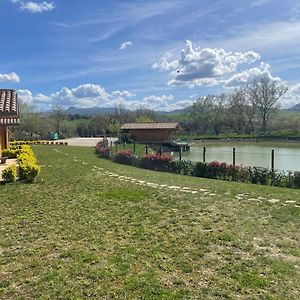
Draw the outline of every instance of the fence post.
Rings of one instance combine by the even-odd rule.
[[[160,145],[159,150],[159,156],[162,156],[162,147]]]
[[[236,151],[235,150],[237,149],[233,148],[233,164],[235,167],[236,157]]]
[[[203,147],[203,162],[205,163],[206,149],[206,147]]]
[[[181,162],[182,158],[182,148],[180,145],[179,154],[179,159]]]
[[[136,150],[136,146],[134,141],[133,143],[133,154],[135,154]]]
[[[126,142],[124,142],[123,145],[123,150],[125,150],[126,146]]]
[[[118,145],[119,144],[115,143],[115,150],[117,153],[118,149]]]
[[[145,154],[148,155],[148,145],[146,145],[145,148]]]
[[[274,151],[275,153],[274,149],[272,149],[271,154],[271,169],[273,174],[274,172],[274,160],[275,156],[274,153],[275,155]]]
[[[110,147],[112,150],[113,146],[113,143],[111,139],[110,143]]]

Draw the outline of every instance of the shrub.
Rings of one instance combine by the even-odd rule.
[[[130,150],[122,150],[120,151],[119,151],[114,155],[113,160],[118,163],[126,164],[130,165],[134,164],[134,162],[135,156],[134,156],[132,151]]]
[[[169,161],[169,170],[170,172],[179,174],[184,175],[191,175],[193,172],[195,165],[192,161],[186,160]]]
[[[220,163],[217,161],[213,161],[209,163],[208,162],[207,168],[208,166],[207,170],[207,174],[208,178],[212,178],[217,179],[219,177],[220,173]]]
[[[192,173],[192,175],[197,176],[195,177],[200,177],[207,178],[208,176],[208,165],[206,163],[202,162],[197,162],[195,165],[194,169]]]
[[[17,173],[17,169],[16,165],[13,164],[5,168],[2,172],[2,176],[6,183],[7,182],[12,182],[16,181]]]
[[[257,184],[258,183],[263,184],[261,185],[266,185],[268,182],[269,175],[269,171],[267,168],[259,167],[249,167],[250,175],[250,179],[251,183]]]
[[[149,169],[153,170],[166,171],[170,169],[170,163],[173,159],[173,157],[171,156],[167,156],[155,154],[147,154],[142,157],[140,162],[140,166],[143,168]]]
[[[9,149],[4,149],[2,152],[2,157],[14,158],[18,158],[17,157],[20,152],[19,149],[14,148],[10,147]]]
[[[18,157],[18,159],[20,167],[20,178],[26,180],[30,182],[32,182],[39,173],[40,172],[40,168],[38,164],[37,163],[36,158],[30,146],[24,145],[23,147],[22,145],[21,153]]]
[[[233,177],[232,175],[232,180],[235,181],[233,180],[244,182],[250,182],[250,172],[248,167],[242,166],[235,166],[233,167],[238,168],[238,171],[236,175],[235,176],[237,177]]]
[[[98,153],[101,158],[110,159],[112,155],[111,150],[110,148],[106,148],[101,146],[97,144],[96,148],[96,152]]]
[[[295,171],[297,172],[294,172],[293,177],[293,184],[295,188],[300,188],[300,173],[299,171]]]

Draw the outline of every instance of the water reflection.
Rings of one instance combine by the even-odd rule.
[[[259,166],[271,168],[271,152],[273,148],[275,152],[275,169],[289,171],[287,170],[296,171],[300,170],[300,143],[284,143],[280,144],[268,143],[257,143],[253,144],[245,143],[222,143],[219,142],[215,143],[208,143],[194,144],[189,152],[185,152],[182,154],[182,158],[194,161],[203,161],[203,147],[206,146],[206,163],[215,160],[230,163],[233,161],[233,148],[236,148],[236,164],[241,164],[247,166]],[[173,157],[178,158],[178,153],[174,153]]]

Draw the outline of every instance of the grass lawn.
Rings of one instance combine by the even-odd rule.
[[[300,287],[300,190],[295,190],[203,179],[144,170],[117,164],[96,157],[94,149],[81,147],[49,146],[33,146],[42,168],[41,174],[33,184],[18,183],[0,185],[0,299],[7,299],[299,299]]]

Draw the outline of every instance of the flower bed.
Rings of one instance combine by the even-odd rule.
[[[129,150],[122,150],[114,154],[112,152],[110,148],[105,148],[100,141],[96,147],[96,152],[103,158],[109,159],[115,162],[158,171],[165,171],[185,175],[207,178],[231,181],[246,182],[255,184],[279,186],[293,188],[300,188],[300,172],[291,172],[285,173],[277,170],[273,171],[269,169],[261,167],[248,167],[241,165],[234,165],[223,162],[213,161],[209,163],[199,162],[194,162],[186,160],[180,161],[174,161],[172,156],[167,156],[155,154],[148,154],[141,157],[136,156]]]
[[[31,182],[36,178],[40,171],[40,167],[37,162],[36,158],[30,146],[28,145],[15,145],[10,147],[7,149],[3,150],[2,155],[5,155],[10,158],[17,158],[19,165],[19,178],[26,181]],[[5,180],[5,182],[10,182],[15,181],[17,173],[15,165],[11,165],[2,171],[2,176]]]

